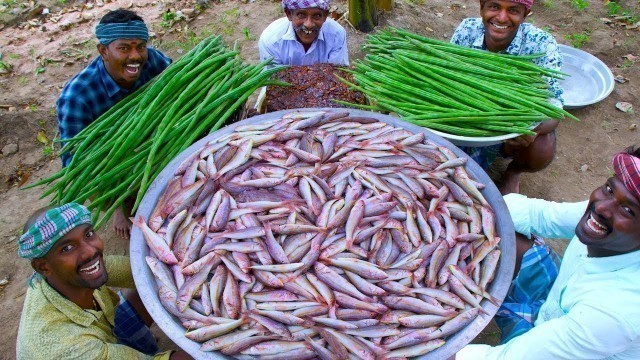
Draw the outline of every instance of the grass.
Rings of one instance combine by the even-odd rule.
[[[12,67],[10,64],[3,62],[3,55],[0,51],[0,73],[8,73],[12,71]]]
[[[252,41],[256,40],[256,36],[255,36],[250,33],[250,29],[246,27],[245,26],[242,30],[242,31],[244,35],[246,40]]]
[[[607,13],[610,16],[616,15],[620,13],[622,9],[622,8],[620,5],[615,2],[611,1],[610,1],[606,3]]]
[[[621,69],[625,69],[629,68],[634,65],[634,62],[628,59],[625,59],[622,64],[617,67]]]
[[[588,7],[589,5],[589,1],[587,0],[570,0],[571,4],[572,7],[579,11],[581,11]]]
[[[172,26],[176,20],[177,16],[176,12],[168,11],[164,13],[162,17],[163,21],[161,22],[161,26],[164,28],[168,28]]]
[[[546,8],[552,8],[553,6],[553,0],[542,0],[541,4]]]
[[[613,1],[608,1],[605,5],[607,11],[607,15],[612,17],[616,17],[616,19],[625,23],[629,24],[633,24],[637,22],[639,18],[639,15],[630,10],[625,9],[617,3]]]
[[[571,45],[576,48],[580,48],[586,43],[590,40],[589,36],[587,33],[583,32],[581,33],[576,33],[570,34],[565,36],[565,39],[569,40]]]

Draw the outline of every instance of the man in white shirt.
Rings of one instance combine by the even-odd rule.
[[[557,203],[536,199],[530,199],[520,194],[509,194],[504,197],[514,222],[515,230],[527,238],[534,234],[546,237],[572,239],[567,248],[558,274],[538,312],[531,317],[531,327],[514,337],[503,332],[503,338],[510,338],[507,342],[495,347],[484,345],[468,345],[456,355],[456,360],[469,359],[640,359],[640,243],[640,146],[615,155],[612,162],[614,174],[600,187],[593,191],[588,201],[577,203]],[[517,280],[529,264],[524,259]],[[519,297],[510,290],[508,296]],[[519,315],[513,311],[510,316]]]
[[[282,4],[286,17],[278,19],[269,25],[262,33],[259,40],[259,50],[261,62],[272,57],[274,65],[312,65],[316,63],[330,63],[348,65],[348,54],[346,40],[346,32],[342,26],[328,16],[329,12],[329,0],[283,0]]]

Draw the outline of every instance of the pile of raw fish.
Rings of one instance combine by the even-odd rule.
[[[470,177],[465,169],[466,159],[426,139],[424,133],[415,133],[369,118],[333,111],[296,111],[262,124],[237,126],[234,132],[209,142],[188,157],[176,170],[148,221],[141,217],[135,219],[151,251],[146,260],[157,280],[160,299],[167,311],[181,320],[188,338],[201,343],[201,351],[217,351],[240,358],[283,359],[385,359],[421,356],[443,345],[446,338],[462,329],[484,312],[480,301],[499,302],[487,292],[500,258],[493,210],[480,192],[485,187]]]

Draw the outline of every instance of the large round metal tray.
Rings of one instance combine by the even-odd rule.
[[[582,50],[577,49],[570,46],[558,44],[560,52],[563,56],[563,65],[561,71],[571,75],[559,82],[564,90],[565,109],[570,109],[579,108],[596,103],[606,98],[614,90],[614,78],[610,69],[598,58]]]
[[[200,344],[184,337],[185,330],[179,321],[165,310],[159,301],[157,285],[153,275],[146,263],[145,258],[150,252],[139,228],[133,227],[130,243],[130,257],[133,275],[137,289],[146,308],[159,327],[171,340],[196,359],[234,359],[217,352],[203,352],[199,350]],[[488,176],[477,163],[470,159],[467,163],[467,172],[487,187],[481,192],[495,212],[497,233],[501,240],[499,246],[502,252],[494,280],[489,287],[489,292],[495,297],[501,300],[505,297],[511,282],[515,263],[515,238],[514,227],[507,208],[500,193]],[[186,157],[209,141],[233,132],[234,128],[240,125],[255,124],[279,118],[284,114],[296,110],[284,110],[250,118],[218,130],[195,143],[172,160],[153,182],[146,193],[136,214],[148,219],[175,170]],[[477,336],[490,321],[498,308],[485,300],[481,303],[489,315],[480,315],[472,323],[449,339],[445,345],[419,359],[448,359]],[[460,157],[468,157],[465,153],[444,139],[423,128],[387,115],[360,110],[332,108],[334,109],[299,109],[307,111],[319,110],[348,111],[351,115],[372,117],[397,127],[404,128],[415,133],[424,132],[427,138],[440,145],[448,147]]]

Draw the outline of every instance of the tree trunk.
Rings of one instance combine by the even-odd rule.
[[[358,30],[365,32],[371,32],[378,23],[377,15],[376,0],[348,0],[349,12],[349,22]]]
[[[394,0],[376,0],[376,5],[377,9],[387,12],[392,10],[394,4]]]

